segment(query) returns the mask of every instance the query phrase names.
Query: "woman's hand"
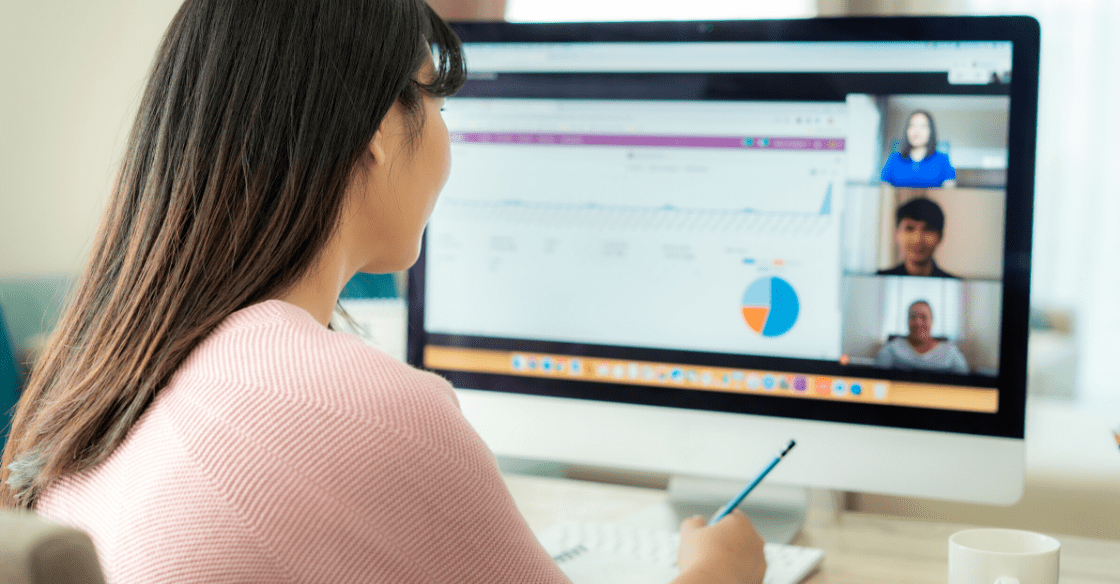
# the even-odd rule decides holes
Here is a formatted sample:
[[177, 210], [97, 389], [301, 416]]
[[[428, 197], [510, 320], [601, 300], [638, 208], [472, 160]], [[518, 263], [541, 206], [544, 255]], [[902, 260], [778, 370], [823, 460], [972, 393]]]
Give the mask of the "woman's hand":
[[714, 525], [708, 526], [703, 518], [696, 516], [683, 521], [680, 528], [681, 542], [677, 560], [682, 574], [675, 580], [674, 584], [704, 583], [709, 584], [758, 584], [762, 582], [766, 568], [763, 552], [764, 540], [760, 537], [747, 516], [739, 510], [735, 510]]

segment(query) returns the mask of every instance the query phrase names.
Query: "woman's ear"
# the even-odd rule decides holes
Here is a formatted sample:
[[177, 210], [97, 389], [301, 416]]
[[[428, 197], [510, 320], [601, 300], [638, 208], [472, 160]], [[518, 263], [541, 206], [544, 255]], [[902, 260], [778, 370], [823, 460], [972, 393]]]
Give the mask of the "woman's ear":
[[368, 149], [373, 158], [374, 165], [380, 165], [384, 164], [386, 160], [384, 131], [380, 126], [368, 144]]

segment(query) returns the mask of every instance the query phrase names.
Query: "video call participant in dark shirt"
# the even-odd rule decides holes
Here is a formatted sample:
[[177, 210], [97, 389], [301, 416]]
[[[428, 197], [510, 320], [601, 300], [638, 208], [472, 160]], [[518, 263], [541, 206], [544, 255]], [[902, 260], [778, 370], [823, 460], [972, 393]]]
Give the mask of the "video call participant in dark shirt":
[[894, 268], [878, 271], [878, 275], [958, 278], [939, 268], [933, 259], [934, 252], [942, 240], [945, 218], [943, 211], [938, 204], [927, 198], [922, 197], [909, 201], [898, 208], [896, 215], [895, 239], [902, 262]]

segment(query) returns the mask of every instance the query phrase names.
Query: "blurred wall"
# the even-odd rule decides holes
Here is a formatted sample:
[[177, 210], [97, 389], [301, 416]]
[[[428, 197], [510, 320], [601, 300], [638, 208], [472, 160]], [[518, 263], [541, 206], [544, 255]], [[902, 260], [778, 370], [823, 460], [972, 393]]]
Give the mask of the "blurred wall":
[[[4, 90], [0, 92], [0, 277], [72, 274], [81, 268], [95, 232], [139, 102], [147, 72], [159, 42], [182, 0], [0, 0], [0, 79], [4, 79]], [[446, 17], [458, 19], [497, 19], [504, 13], [505, 0], [432, 0], [432, 5]]]
[[0, 30], [0, 75], [6, 84], [0, 99], [0, 277], [15, 274], [69, 273], [78, 269], [89, 246], [139, 100], [142, 82], [160, 37], [178, 7], [180, 0], [39, 0], [32, 2], [4, 1]]
[[505, 16], [507, 5], [507, 0], [427, 0], [428, 4], [443, 18], [450, 21], [461, 20], [481, 20], [485, 21], [502, 20]]
[[817, 0], [817, 8], [819, 16], [846, 16], [869, 15], [902, 14], [930, 14], [967, 13], [968, 0]]
[[25, 368], [60, 314], [74, 274], [82, 268], [121, 157], [150, 62], [162, 35], [182, 0], [40, 0], [32, 1], [0, 0], [0, 79], [4, 79], [0, 97], [0, 299], [20, 362]]

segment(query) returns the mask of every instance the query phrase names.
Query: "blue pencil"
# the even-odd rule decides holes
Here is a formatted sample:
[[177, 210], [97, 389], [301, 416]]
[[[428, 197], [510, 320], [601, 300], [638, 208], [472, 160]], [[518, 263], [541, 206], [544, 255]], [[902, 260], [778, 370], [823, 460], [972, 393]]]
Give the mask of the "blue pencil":
[[713, 525], [740, 505], [745, 498], [785, 456], [795, 445], [795, 441], [791, 439], [788, 445], [735, 497], [722, 507], [710, 520], [708, 524]]

